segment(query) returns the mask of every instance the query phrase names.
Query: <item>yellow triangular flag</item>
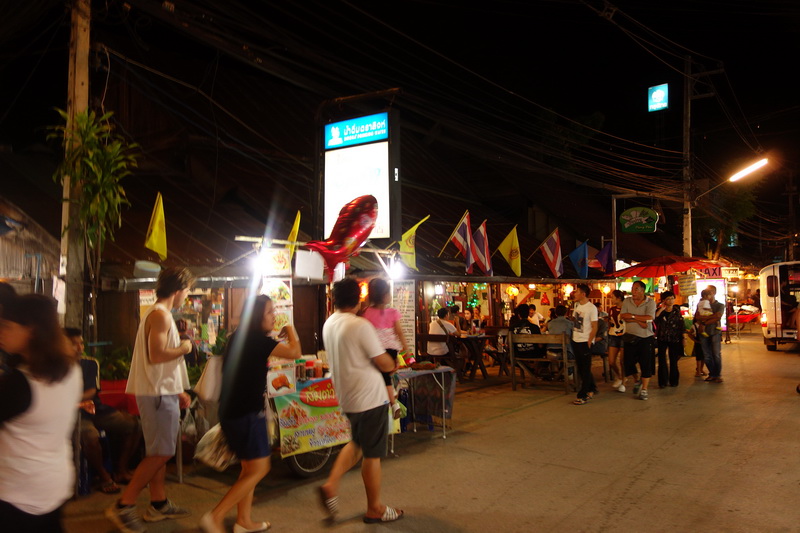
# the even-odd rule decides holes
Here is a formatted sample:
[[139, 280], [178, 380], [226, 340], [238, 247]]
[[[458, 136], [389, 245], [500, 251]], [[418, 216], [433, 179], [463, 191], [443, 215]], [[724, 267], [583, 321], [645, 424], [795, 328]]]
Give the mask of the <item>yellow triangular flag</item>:
[[510, 266], [516, 275], [517, 277], [521, 276], [521, 261], [519, 244], [516, 229], [516, 225], [502, 242], [497, 249]]
[[[298, 209], [294, 223], [287, 239], [289, 241], [296, 241], [299, 230], [299, 226], [301, 215], [300, 211]], [[296, 246], [292, 244], [286, 246], [290, 252], [290, 261], [293, 256], [294, 251]]]
[[161, 193], [159, 191], [151, 217], [145, 243], [145, 247], [157, 253], [163, 262], [167, 257], [167, 244], [165, 224], [165, 218]]
[[416, 266], [415, 239], [416, 229], [431, 216], [428, 215], [403, 234], [400, 243], [400, 252], [407, 252], [405, 253], [401, 253], [400, 257], [404, 264], [411, 269], [418, 270]]

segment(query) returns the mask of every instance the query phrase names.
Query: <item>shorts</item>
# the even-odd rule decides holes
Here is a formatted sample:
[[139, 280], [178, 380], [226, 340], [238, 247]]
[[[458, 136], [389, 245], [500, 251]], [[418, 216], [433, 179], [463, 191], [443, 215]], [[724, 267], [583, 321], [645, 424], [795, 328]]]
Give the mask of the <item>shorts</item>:
[[630, 376], [637, 373], [636, 364], [638, 363], [642, 378], [649, 378], [652, 376], [653, 360], [653, 337], [646, 337], [634, 343], [625, 343], [624, 348], [625, 352], [624, 363], [625, 376]]
[[271, 456], [271, 448], [267, 432], [266, 416], [264, 411], [245, 414], [241, 417], [220, 420], [221, 427], [229, 447], [240, 459], [247, 460], [258, 459]]
[[345, 413], [351, 425], [352, 442], [360, 447], [365, 458], [385, 458], [387, 454], [388, 434], [388, 412], [386, 404], [360, 413]]
[[175, 455], [180, 419], [179, 399], [178, 395], [166, 395], [164, 396], [136, 396], [137, 406], [140, 412], [142, 430], [145, 446], [146, 456], [164, 456], [171, 457]]
[[619, 348], [623, 348], [623, 343], [622, 336], [620, 335], [609, 335], [608, 338], [608, 346], [609, 348], [614, 347]]
[[[393, 385], [392, 378], [392, 372], [381, 372], [382, 376], [383, 376], [384, 382], [387, 387]], [[386, 348], [385, 351], [397, 362], [398, 350]]]

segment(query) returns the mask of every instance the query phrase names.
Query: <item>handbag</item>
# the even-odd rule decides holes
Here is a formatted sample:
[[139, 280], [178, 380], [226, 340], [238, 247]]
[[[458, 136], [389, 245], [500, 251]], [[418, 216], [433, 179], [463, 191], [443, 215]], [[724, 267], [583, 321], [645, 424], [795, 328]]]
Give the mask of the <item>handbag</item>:
[[218, 471], [223, 471], [239, 460], [234, 452], [229, 448], [220, 424], [217, 424], [207, 431], [197, 444], [194, 456], [194, 458], [211, 467]]
[[194, 388], [195, 392], [200, 399], [206, 402], [219, 402], [222, 383], [222, 372], [223, 362], [221, 356], [211, 356], [208, 359], [200, 377]]

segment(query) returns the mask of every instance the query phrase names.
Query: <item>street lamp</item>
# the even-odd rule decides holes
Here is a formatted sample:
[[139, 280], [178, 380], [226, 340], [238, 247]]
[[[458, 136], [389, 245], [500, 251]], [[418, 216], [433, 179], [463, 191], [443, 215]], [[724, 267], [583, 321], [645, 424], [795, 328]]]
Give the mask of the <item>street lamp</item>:
[[684, 224], [684, 232], [688, 231], [688, 239], [686, 234], [684, 237], [684, 255], [692, 256], [692, 249], [691, 236], [692, 232], [691, 227], [692, 207], [696, 206], [699, 199], [709, 193], [728, 182], [735, 182], [743, 178], [758, 169], [769, 163], [768, 159], [764, 158], [740, 171], [736, 173], [729, 178], [697, 196], [694, 200], [685, 204], [688, 211], [685, 216], [688, 216], [688, 226]]
[[764, 158], [732, 175], [728, 180], [722, 182], [708, 190], [702, 193], [695, 198], [694, 203], [696, 205], [698, 200], [703, 196], [709, 193], [728, 182], [735, 182], [741, 179], [768, 164], [768, 159]]

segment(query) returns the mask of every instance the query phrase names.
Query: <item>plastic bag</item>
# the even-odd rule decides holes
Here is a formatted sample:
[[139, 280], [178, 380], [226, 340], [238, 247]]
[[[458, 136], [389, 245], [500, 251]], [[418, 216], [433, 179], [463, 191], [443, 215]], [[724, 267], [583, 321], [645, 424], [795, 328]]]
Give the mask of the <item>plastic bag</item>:
[[238, 459], [234, 452], [228, 446], [224, 434], [221, 429], [221, 425], [217, 424], [207, 431], [205, 435], [201, 438], [196, 447], [194, 458], [211, 467], [219, 471], [223, 471], [231, 465], [236, 463]]

